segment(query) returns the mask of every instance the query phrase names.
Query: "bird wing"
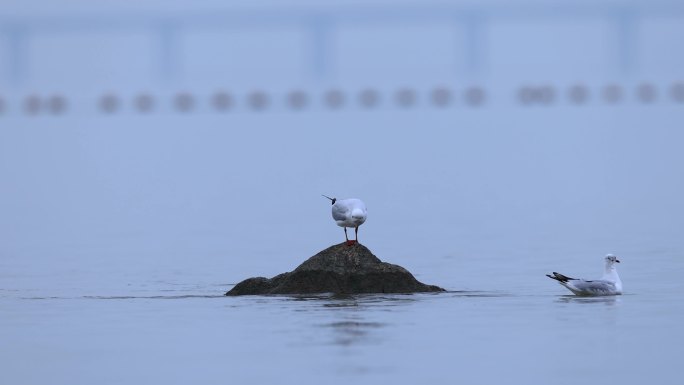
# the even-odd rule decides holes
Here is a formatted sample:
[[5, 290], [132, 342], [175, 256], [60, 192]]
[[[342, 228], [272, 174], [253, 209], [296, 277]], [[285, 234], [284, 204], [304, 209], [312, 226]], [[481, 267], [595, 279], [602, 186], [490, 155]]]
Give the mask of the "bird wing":
[[547, 274], [546, 276], [553, 279], [563, 283], [572, 280], [577, 280], [576, 278], [572, 278], [556, 272], [553, 272], [552, 275]]
[[343, 221], [347, 219], [349, 210], [348, 207], [347, 207], [337, 203], [332, 206], [332, 215], [334, 220], [339, 221]]
[[614, 282], [609, 281], [605, 280], [575, 280], [565, 283], [569, 288], [573, 288], [575, 293], [581, 295], [610, 295], [615, 294], [617, 290]]

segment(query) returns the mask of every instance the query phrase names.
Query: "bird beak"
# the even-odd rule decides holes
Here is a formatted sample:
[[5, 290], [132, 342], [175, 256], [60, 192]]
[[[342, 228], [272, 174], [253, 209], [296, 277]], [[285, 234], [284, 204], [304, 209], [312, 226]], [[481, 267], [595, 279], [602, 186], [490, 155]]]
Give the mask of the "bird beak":
[[616, 262], [619, 263], [620, 263], [620, 261], [616, 259]]
[[331, 198], [322, 194], [321, 195], [328, 199], [332, 202], [332, 204], [333, 206], [336, 202], [336, 198]]

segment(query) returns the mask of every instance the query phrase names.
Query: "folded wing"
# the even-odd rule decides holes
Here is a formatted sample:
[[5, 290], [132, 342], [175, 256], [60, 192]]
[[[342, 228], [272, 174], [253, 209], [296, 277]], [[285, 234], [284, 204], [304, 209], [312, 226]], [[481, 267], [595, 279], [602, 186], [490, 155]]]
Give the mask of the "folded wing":
[[588, 281], [582, 280], [574, 280], [566, 284], [566, 288], [567, 287], [577, 295], [593, 296], [608, 295], [612, 295], [616, 294], [617, 290], [615, 283], [609, 281], [601, 280]]
[[348, 207], [341, 205], [336, 204], [332, 206], [332, 215], [334, 220], [337, 221], [344, 221], [348, 219], [348, 215], [349, 210]]

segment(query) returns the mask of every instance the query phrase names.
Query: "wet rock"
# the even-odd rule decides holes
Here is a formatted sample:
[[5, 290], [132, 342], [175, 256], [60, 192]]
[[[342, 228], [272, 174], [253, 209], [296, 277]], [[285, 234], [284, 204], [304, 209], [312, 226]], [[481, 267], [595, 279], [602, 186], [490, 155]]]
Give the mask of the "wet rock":
[[445, 290], [439, 287], [424, 284], [416, 280], [410, 272], [400, 266], [383, 262], [370, 252], [369, 248], [357, 243], [350, 245], [343, 243], [330, 247], [311, 257], [291, 272], [280, 274], [270, 279], [262, 277], [250, 278], [239, 283], [225, 294], [229, 296], [245, 295], [286, 294], [339, 293], [339, 294], [437, 292]]

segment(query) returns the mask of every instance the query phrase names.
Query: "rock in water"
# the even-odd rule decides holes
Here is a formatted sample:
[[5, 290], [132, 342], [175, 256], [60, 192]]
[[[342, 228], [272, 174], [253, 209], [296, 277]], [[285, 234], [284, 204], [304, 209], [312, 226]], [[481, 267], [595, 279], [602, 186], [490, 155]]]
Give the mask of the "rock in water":
[[416, 280], [410, 272], [400, 266], [383, 262], [374, 255], [363, 245], [356, 243], [350, 246], [345, 243], [341, 243], [330, 247], [318, 253], [297, 267], [294, 271], [278, 275], [270, 279], [262, 277], [250, 278], [239, 283], [225, 294], [230, 296], [245, 295], [334, 293], [345, 294], [372, 293], [397, 293], [434, 292], [445, 291], [440, 287], [424, 284]]

